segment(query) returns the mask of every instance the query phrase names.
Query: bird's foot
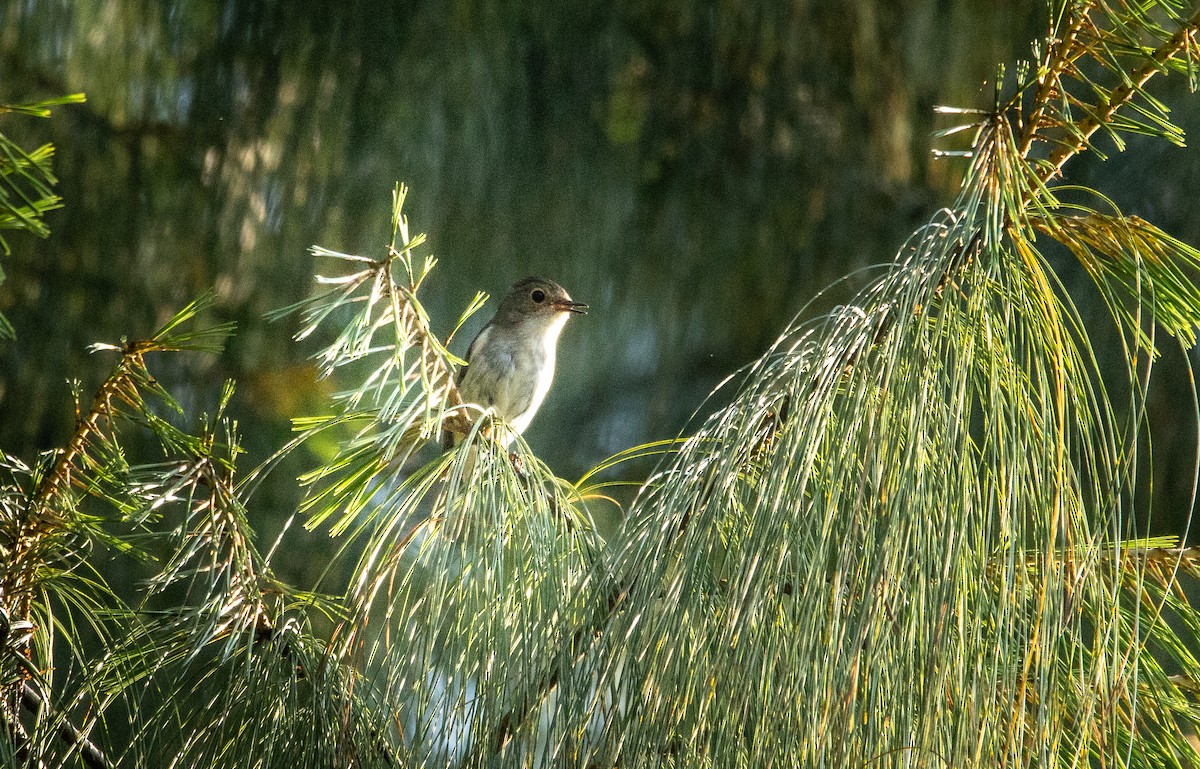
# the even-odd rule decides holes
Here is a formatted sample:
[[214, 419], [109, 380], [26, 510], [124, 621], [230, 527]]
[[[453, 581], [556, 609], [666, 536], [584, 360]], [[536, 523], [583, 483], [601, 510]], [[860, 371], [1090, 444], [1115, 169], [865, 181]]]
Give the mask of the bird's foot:
[[510, 452], [509, 457], [510, 461], [517, 476], [523, 481], [529, 481], [529, 476], [526, 470], [523, 459], [516, 452]]

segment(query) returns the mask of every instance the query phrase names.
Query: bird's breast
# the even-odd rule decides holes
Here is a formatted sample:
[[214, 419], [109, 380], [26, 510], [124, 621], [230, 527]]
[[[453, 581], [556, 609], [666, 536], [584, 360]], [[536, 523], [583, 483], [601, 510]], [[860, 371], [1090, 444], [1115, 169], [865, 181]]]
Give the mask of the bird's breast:
[[463, 401], [485, 408], [491, 408], [519, 432], [524, 432], [548, 392], [553, 378], [557, 334], [514, 333], [511, 329], [485, 328], [473, 345], [466, 372], [460, 385]]

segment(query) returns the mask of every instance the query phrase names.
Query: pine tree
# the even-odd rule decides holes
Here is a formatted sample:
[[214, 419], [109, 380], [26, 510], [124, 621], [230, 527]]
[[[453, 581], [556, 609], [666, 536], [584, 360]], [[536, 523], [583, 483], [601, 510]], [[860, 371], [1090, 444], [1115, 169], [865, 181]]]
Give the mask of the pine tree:
[[[297, 437], [279, 456], [319, 434], [338, 437], [338, 454], [300, 479], [309, 492], [299, 516], [344, 543], [321, 585], [300, 590], [275, 578], [270, 563], [289, 533], [262, 552], [247, 522], [257, 485], [279, 457], [241, 476], [236, 426], [222, 415], [185, 416], [150, 374], [154, 356], [214, 350], [231, 329], [202, 324], [209, 298], [193, 303], [149, 340], [102, 347], [116, 362], [65, 447], [28, 463], [4, 454], [0, 507], [0, 713], [7, 731], [0, 752], [9, 764], [32, 766], [980, 766], [1195, 766], [1200, 702], [1200, 617], [1185, 588], [1200, 572], [1200, 553], [1177, 538], [1150, 539], [1137, 531], [1138, 469], [1147, 459], [1146, 401], [1156, 359], [1193, 348], [1200, 317], [1200, 251], [1114, 206], [1100, 191], [1059, 183], [1064, 166], [1076, 155], [1135, 132], [1183, 142], [1147, 85], [1156, 75], [1196, 77], [1200, 11], [1162, 2], [1058, 2], [1030, 61], [998, 74], [991, 106], [956, 110], [945, 161], [963, 163], [962, 190], [849, 305], [790, 324], [769, 351], [726, 384], [732, 397], [677, 440], [636, 447], [603, 462], [574, 484], [558, 477], [518, 438], [511, 455], [491, 440], [488, 420], [470, 421], [453, 384], [454, 358], [432, 333], [418, 294], [435, 266], [402, 214], [406, 189], [395, 192], [392, 245], [377, 258], [314, 250], [337, 267], [314, 297], [286, 311], [304, 314], [302, 338], [330, 336], [318, 358], [326, 375], [351, 384], [333, 399], [330, 416], [297, 420]], [[1121, 336], [1120, 370], [1102, 366], [1088, 329], [1047, 253], [1060, 246], [1085, 268]], [[606, 542], [590, 526], [589, 508], [611, 492], [604, 471], [647, 455], [660, 461], [628, 506], [624, 527]], [[98, 547], [131, 554], [165, 548], [158, 575], [129, 603], [94, 566]], [[129, 462], [129, 435], [155, 436], [162, 458], [148, 465]], [[457, 448], [429, 459], [420, 446], [447, 428], [465, 437]]]

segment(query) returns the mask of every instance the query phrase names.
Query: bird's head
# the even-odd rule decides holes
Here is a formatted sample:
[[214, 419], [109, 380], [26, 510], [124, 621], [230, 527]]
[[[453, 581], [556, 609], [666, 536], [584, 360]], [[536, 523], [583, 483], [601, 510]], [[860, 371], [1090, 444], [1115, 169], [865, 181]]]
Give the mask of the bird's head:
[[535, 322], [538, 326], [560, 329], [570, 314], [586, 314], [587, 304], [573, 301], [564, 288], [552, 280], [536, 277], [528, 277], [516, 283], [502, 301], [496, 315], [495, 322], [507, 325]]

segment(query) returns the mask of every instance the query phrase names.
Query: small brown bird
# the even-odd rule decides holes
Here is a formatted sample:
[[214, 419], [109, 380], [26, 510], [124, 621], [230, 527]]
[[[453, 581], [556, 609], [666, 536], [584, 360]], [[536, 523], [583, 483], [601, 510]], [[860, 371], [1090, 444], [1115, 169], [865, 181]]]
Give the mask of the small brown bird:
[[[537, 277], [528, 277], [516, 283], [501, 302], [495, 315], [480, 331], [469, 346], [465, 361], [456, 378], [463, 401], [483, 409], [490, 409], [513, 429], [499, 439], [506, 446], [528, 427], [550, 388], [554, 373], [558, 339], [570, 314], [586, 314], [587, 304], [573, 301], [566, 291], [554, 281]], [[443, 442], [447, 447], [459, 441], [447, 432]]]

